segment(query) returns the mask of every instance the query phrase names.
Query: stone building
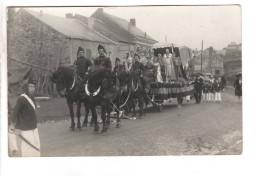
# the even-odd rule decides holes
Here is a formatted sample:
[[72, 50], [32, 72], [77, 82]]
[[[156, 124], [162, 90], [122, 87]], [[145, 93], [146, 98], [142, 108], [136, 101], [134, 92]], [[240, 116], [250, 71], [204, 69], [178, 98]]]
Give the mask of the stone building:
[[235, 42], [231, 42], [225, 49], [226, 53], [224, 57], [224, 75], [229, 83], [233, 83], [235, 80], [235, 74], [242, 71], [242, 44], [236, 44]]
[[[206, 48], [208, 49], [203, 50], [202, 61], [202, 72], [205, 73], [209, 73], [213, 75], [220, 76], [222, 76], [224, 72], [223, 65], [223, 57], [222, 52], [218, 51], [213, 49], [213, 47]], [[194, 69], [194, 72], [201, 72], [201, 51], [197, 51], [196, 53], [195, 51], [195, 57], [190, 63]]]
[[13, 8], [9, 8], [8, 11], [7, 34], [7, 46], [8, 66], [9, 74], [12, 76], [11, 70], [20, 68], [26, 65], [16, 61], [16, 60], [24, 62], [33, 67], [33, 71], [35, 78], [38, 82], [38, 88], [42, 89], [36, 91], [42, 93], [51, 91], [51, 84], [49, 80], [50, 71], [56, 70], [60, 66], [66, 66], [73, 65], [76, 58], [76, 54], [79, 46], [83, 47], [87, 58], [94, 58], [98, 56], [97, 48], [99, 44], [102, 44], [109, 52], [111, 58], [114, 58], [117, 50], [117, 46], [116, 43], [99, 33], [91, 29], [81, 21], [76, 19], [58, 17], [40, 12], [36, 12], [26, 9], [20, 9], [16, 12]]
[[[8, 42], [8, 57], [23, 61], [45, 68], [52, 70], [56, 70], [57, 66], [72, 65], [75, 60], [78, 47], [81, 46], [86, 51], [85, 53], [87, 58], [94, 58], [98, 56], [97, 47], [101, 43], [108, 51], [112, 51], [109, 56], [113, 58], [116, 51], [116, 43], [90, 28], [79, 20], [75, 19], [58, 17], [40, 12], [36, 12], [25, 9], [21, 9], [8, 18], [8, 34], [7, 38]], [[11, 66], [12, 61], [9, 66]], [[11, 61], [9, 58], [8, 61]]]

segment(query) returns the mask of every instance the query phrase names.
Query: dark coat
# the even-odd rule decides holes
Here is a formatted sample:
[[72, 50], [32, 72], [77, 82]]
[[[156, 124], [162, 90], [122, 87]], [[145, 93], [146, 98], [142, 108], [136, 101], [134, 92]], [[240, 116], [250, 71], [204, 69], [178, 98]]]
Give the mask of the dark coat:
[[239, 84], [239, 79], [237, 79], [234, 84], [235, 91], [235, 95], [238, 96], [242, 96], [242, 84], [243, 83]]
[[112, 71], [112, 66], [111, 61], [109, 57], [101, 56], [100, 56], [94, 59], [94, 66], [102, 66], [102, 67], [107, 69], [111, 71]]
[[211, 87], [207, 84], [203, 86], [203, 93], [209, 93], [210, 88]]
[[90, 59], [88, 59], [84, 57], [79, 57], [75, 62], [75, 63], [77, 70], [78, 75], [82, 77], [82, 75], [83, 75], [87, 72], [89, 71], [89, 67], [91, 67], [93, 65]]
[[[15, 128], [23, 131], [30, 130], [37, 128], [37, 124], [36, 113], [33, 107], [32, 106], [25, 97], [21, 96], [18, 99], [16, 104], [13, 110], [11, 117], [11, 122], [16, 124]], [[35, 101], [33, 97], [30, 97], [34, 103], [35, 105]]]
[[138, 74], [139, 75], [144, 74], [145, 69], [143, 64], [141, 62], [137, 61], [136, 60], [134, 64], [133, 62], [132, 69], [132, 70]]
[[120, 64], [116, 66], [115, 66], [113, 70], [114, 73], [117, 73], [123, 70], [124, 68], [124, 66]]
[[215, 92], [221, 92], [222, 88], [221, 83], [216, 83], [213, 85], [214, 87]]
[[193, 82], [195, 91], [200, 92], [202, 91], [203, 87], [203, 79], [201, 78], [196, 78], [194, 84]]
[[211, 93], [215, 93], [215, 89], [214, 84], [216, 83], [210, 83], [210, 91], [209, 92]]

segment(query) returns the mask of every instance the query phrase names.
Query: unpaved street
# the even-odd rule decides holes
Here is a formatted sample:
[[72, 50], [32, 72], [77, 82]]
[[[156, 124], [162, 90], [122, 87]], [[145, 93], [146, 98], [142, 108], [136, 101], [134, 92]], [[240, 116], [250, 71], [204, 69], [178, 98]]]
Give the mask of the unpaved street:
[[232, 90], [229, 90], [223, 93], [223, 100], [222, 104], [210, 103], [194, 104], [194, 100], [189, 103], [185, 102], [182, 108], [178, 110], [175, 100], [165, 105], [162, 112], [158, 112], [156, 108], [150, 107], [145, 117], [141, 119], [134, 120], [122, 119], [122, 125], [120, 129], [116, 129], [116, 123], [112, 123], [108, 132], [105, 136], [92, 134], [93, 127], [87, 127], [80, 131], [73, 132], [69, 130], [70, 121], [66, 120], [55, 122], [45, 122], [38, 125], [41, 142], [42, 156], [134, 156], [167, 155], [188, 155], [219, 154], [239, 154], [242, 150], [242, 104], [233, 102], [234, 98]]

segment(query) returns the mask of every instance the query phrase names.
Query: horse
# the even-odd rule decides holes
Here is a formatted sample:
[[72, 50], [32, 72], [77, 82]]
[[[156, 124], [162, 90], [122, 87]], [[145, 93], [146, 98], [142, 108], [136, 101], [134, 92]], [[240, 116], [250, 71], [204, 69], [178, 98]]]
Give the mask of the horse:
[[[70, 128], [74, 131], [75, 131], [74, 113], [73, 106], [74, 101], [77, 105], [77, 109], [76, 114], [78, 120], [77, 123], [77, 129], [81, 130], [82, 129], [80, 120], [81, 112], [80, 114], [81, 107], [81, 103], [84, 103], [85, 109], [85, 117], [84, 121], [83, 126], [87, 126], [88, 120], [89, 109], [89, 105], [86, 99], [87, 98], [82, 98], [80, 94], [81, 92], [81, 85], [78, 84], [76, 80], [75, 75], [74, 73], [75, 69], [74, 67], [59, 67], [51, 76], [51, 81], [56, 84], [56, 88], [58, 92], [61, 97], [66, 97], [67, 104], [70, 110], [71, 124]], [[94, 112], [92, 110], [92, 117], [95, 116]]]
[[[90, 73], [85, 85], [85, 91], [87, 96], [87, 101], [90, 102], [90, 108], [94, 110], [96, 106], [101, 106], [101, 117], [103, 126], [102, 129], [101, 134], [103, 134], [107, 133], [107, 131], [110, 125], [110, 114], [112, 111], [113, 107], [116, 109], [117, 113], [117, 128], [119, 128], [121, 123], [119, 112], [120, 110], [121, 95], [126, 86], [126, 82], [124, 86], [124, 79], [125, 75], [124, 73], [120, 73], [117, 75], [111, 72], [111, 71], [104, 68], [100, 68], [100, 69], [92, 71]], [[99, 126], [97, 122], [97, 116], [93, 116], [94, 130], [93, 134], [98, 134], [99, 128]]]
[[133, 110], [132, 118], [135, 119], [136, 119], [136, 113], [135, 109], [136, 105], [135, 100], [139, 101], [138, 102], [139, 108], [139, 118], [143, 118], [142, 117], [145, 113], [146, 109], [145, 110], [144, 112], [144, 100], [146, 103], [146, 108], [147, 108], [148, 101], [147, 100], [147, 95], [144, 88], [143, 84], [141, 82], [139, 77], [137, 73], [133, 72], [129, 72], [131, 73], [128, 73], [128, 80], [127, 84], [128, 92], [132, 93], [130, 95], [129, 101], [130, 105]]

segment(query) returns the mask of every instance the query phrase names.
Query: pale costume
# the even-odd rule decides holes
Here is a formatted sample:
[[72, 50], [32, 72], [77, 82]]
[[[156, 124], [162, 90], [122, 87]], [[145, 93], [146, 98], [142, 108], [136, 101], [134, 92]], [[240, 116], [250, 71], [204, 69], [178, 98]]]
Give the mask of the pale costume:
[[165, 66], [166, 81], [169, 82], [175, 80], [176, 80], [176, 75], [174, 66], [172, 54], [168, 53], [170, 54], [164, 54]]
[[162, 84], [163, 80], [161, 74], [161, 68], [159, 62], [155, 62], [157, 63], [154, 63], [156, 76], [156, 80], [154, 81], [158, 82], [161, 82]]

